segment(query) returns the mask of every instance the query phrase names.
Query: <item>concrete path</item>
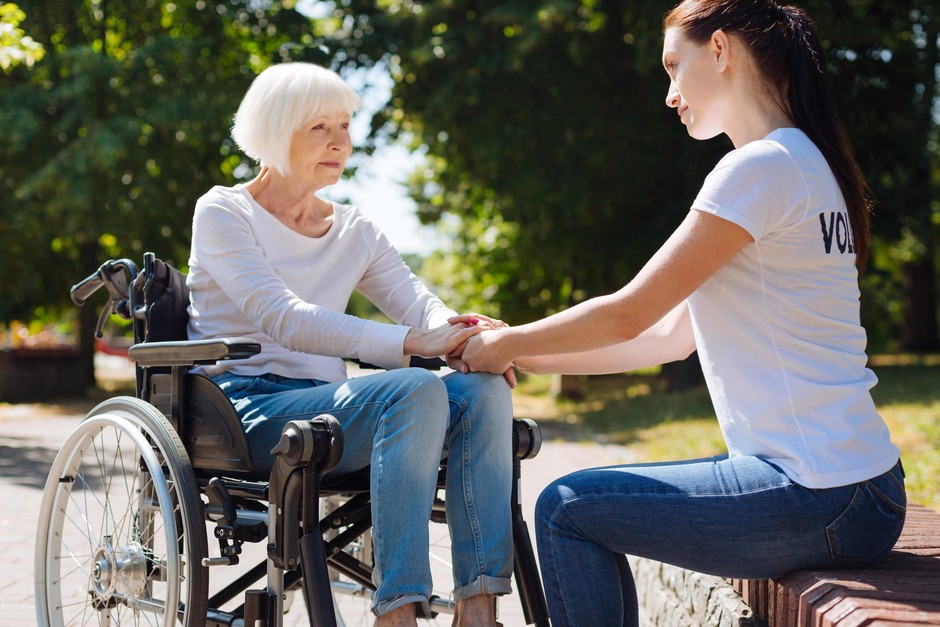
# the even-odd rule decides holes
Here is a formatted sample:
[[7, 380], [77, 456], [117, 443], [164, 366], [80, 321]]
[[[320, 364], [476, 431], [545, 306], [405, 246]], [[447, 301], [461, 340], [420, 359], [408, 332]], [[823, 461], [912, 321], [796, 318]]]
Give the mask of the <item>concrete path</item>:
[[[0, 569], [0, 627], [18, 627], [36, 624], [33, 596], [33, 567], [36, 525], [44, 482], [52, 460], [67, 435], [83, 417], [83, 407], [52, 408], [36, 405], [0, 405], [0, 554], [3, 565]], [[546, 439], [539, 455], [523, 464], [522, 490], [526, 519], [533, 534], [532, 509], [539, 493], [553, 478], [584, 467], [630, 462], [628, 450], [618, 446], [566, 442], [545, 426]], [[500, 606], [501, 620], [508, 627], [521, 627], [524, 623], [518, 597], [514, 595], [504, 599]], [[303, 599], [298, 596], [297, 605], [288, 615], [285, 627], [307, 624], [302, 612]]]

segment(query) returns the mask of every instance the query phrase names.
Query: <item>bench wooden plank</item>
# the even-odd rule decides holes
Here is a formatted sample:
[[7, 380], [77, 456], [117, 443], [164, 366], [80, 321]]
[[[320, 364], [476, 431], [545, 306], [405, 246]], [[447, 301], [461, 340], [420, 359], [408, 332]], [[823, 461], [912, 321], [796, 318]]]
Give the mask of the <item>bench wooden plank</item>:
[[940, 604], [927, 603], [916, 609], [906, 604], [889, 602], [882, 599], [867, 599], [851, 598], [842, 600], [821, 613], [817, 613], [814, 620], [810, 624], [822, 627], [849, 627], [877, 625], [937, 625], [937, 612], [940, 608]]
[[940, 625], [940, 514], [919, 505], [910, 505], [901, 537], [889, 557], [879, 565], [865, 569], [798, 571], [777, 580], [733, 580], [734, 587], [756, 615], [773, 627], [842, 627], [920, 625]]
[[931, 611], [940, 610], [940, 602], [935, 593], [925, 592], [918, 594], [907, 594], [891, 599], [886, 599], [880, 589], [857, 589], [851, 590], [836, 584], [828, 583], [823, 586], [827, 591], [815, 596], [811, 602], [804, 598], [800, 600], [799, 608], [800, 616], [816, 618], [813, 622], [834, 625], [840, 622], [833, 617], [844, 618], [856, 611], [867, 614], [874, 610], [897, 614], [911, 611], [927, 614]]

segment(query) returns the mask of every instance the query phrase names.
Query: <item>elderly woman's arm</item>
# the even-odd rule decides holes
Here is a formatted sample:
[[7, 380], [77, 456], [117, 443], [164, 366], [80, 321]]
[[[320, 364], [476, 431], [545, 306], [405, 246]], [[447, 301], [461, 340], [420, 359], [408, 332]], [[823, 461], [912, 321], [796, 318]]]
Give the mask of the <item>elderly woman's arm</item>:
[[[478, 332], [485, 330], [506, 327], [505, 323], [482, 314], [471, 313], [458, 315], [449, 308], [416, 277], [404, 262], [398, 252], [381, 232], [367, 221], [363, 221], [362, 229], [371, 233], [369, 239], [375, 242], [372, 262], [357, 286], [360, 291], [393, 320], [412, 328], [405, 341], [405, 354], [427, 354], [414, 352], [413, 342], [419, 341], [423, 335], [438, 336], [448, 327], [460, 328], [475, 327]], [[462, 341], [456, 348], [433, 354], [445, 357], [448, 366], [457, 371], [468, 372], [468, 368], [459, 357], [463, 347]], [[515, 371], [508, 367], [503, 374], [511, 388], [516, 386]], [[467, 333], [468, 339], [474, 333]]]
[[355, 226], [366, 243], [362, 246], [368, 249], [369, 263], [356, 288], [392, 320], [399, 324], [420, 329], [431, 329], [447, 324], [448, 320], [458, 314], [449, 308], [416, 277], [384, 234], [368, 220], [359, 219]]
[[[385, 368], [401, 367], [407, 337], [407, 350], [425, 357], [448, 352], [479, 331], [470, 325], [462, 325], [454, 330], [442, 329], [433, 334], [412, 332], [411, 326], [388, 324], [358, 318], [306, 301], [288, 286], [257, 242], [250, 218], [221, 202], [199, 202], [194, 220], [193, 255], [198, 258], [198, 264], [234, 304], [249, 324], [257, 327], [277, 343], [289, 350], [345, 358], [358, 358]], [[309, 272], [323, 272], [329, 269], [311, 268]], [[448, 310], [439, 315], [444, 319], [453, 312]]]

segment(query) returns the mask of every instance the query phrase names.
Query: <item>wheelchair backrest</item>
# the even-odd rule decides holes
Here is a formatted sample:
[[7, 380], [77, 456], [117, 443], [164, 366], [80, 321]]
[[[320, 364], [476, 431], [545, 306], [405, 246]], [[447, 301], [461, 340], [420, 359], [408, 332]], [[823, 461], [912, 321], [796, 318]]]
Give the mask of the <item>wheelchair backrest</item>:
[[[164, 413], [178, 432], [187, 450], [194, 468], [238, 474], [250, 473], [253, 465], [237, 413], [226, 395], [209, 378], [187, 372], [178, 366], [145, 368], [141, 396]], [[148, 253], [145, 257], [139, 288], [145, 307], [145, 321], [144, 342], [186, 342], [187, 337], [189, 293], [185, 274], [168, 263]], [[184, 399], [176, 398], [180, 393]]]
[[143, 295], [146, 308], [146, 332], [145, 341], [150, 342], [187, 340], [189, 291], [186, 281], [186, 275], [163, 260], [154, 258], [146, 260], [145, 265], [153, 264], [152, 269], [145, 267], [144, 273], [146, 278], [143, 288]]

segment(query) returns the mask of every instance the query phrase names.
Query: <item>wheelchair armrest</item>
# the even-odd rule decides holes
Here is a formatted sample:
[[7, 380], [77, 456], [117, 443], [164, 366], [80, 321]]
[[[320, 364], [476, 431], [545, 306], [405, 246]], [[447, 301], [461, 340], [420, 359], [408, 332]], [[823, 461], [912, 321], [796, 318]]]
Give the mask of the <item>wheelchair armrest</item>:
[[254, 339], [237, 337], [200, 340], [137, 343], [128, 349], [128, 357], [142, 367], [179, 366], [194, 366], [198, 364], [211, 364], [221, 360], [244, 359], [259, 353], [261, 349], [260, 344]]
[[[445, 361], [439, 357], [427, 358], [414, 355], [410, 357], [410, 367], [418, 367], [434, 371], [439, 370], [446, 365]], [[373, 364], [356, 359], [350, 360], [362, 369], [367, 369], [380, 370], [382, 368]]]

